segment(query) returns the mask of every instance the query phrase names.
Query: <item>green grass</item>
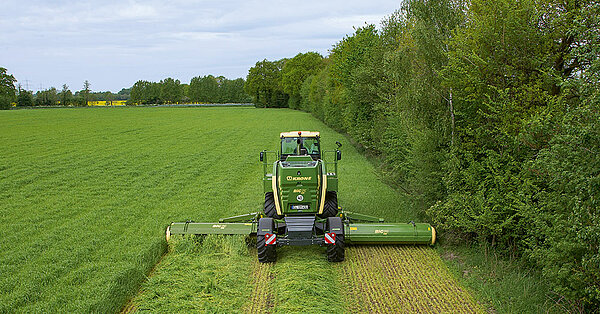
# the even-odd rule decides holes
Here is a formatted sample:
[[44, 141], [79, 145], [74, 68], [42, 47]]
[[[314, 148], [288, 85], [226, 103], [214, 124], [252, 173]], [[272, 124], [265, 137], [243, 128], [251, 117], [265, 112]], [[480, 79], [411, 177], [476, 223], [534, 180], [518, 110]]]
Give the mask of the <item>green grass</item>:
[[540, 274], [526, 267], [517, 260], [509, 260], [500, 256], [494, 249], [475, 244], [471, 246], [465, 245], [454, 245], [438, 246], [438, 251], [450, 269], [463, 285], [471, 290], [489, 312], [506, 313], [562, 313], [577, 312], [574, 308], [567, 304], [557, 295], [552, 293], [548, 285]]
[[[342, 142], [344, 155], [340, 168], [340, 204], [346, 208], [402, 221], [410, 219], [410, 212], [403, 208], [404, 198], [380, 182], [373, 167], [339, 134], [334, 132], [308, 114], [289, 110], [269, 110], [249, 108], [96, 108], [84, 109], [13, 110], [0, 112], [0, 223], [4, 228], [0, 242], [0, 312], [20, 311], [39, 312], [117, 312], [134, 294], [165, 250], [164, 229], [170, 222], [191, 219], [198, 221], [214, 221], [220, 217], [259, 210], [262, 205], [261, 169], [257, 154], [263, 148], [276, 150], [279, 132], [298, 129], [322, 131], [324, 147], [333, 149], [335, 140]], [[152, 304], [157, 311], [169, 309], [168, 305]], [[285, 307], [296, 307], [292, 299]]]
[[307, 248], [289, 247], [278, 248], [278, 260], [274, 266], [275, 278], [271, 281], [274, 291], [274, 313], [296, 313], [301, 312], [324, 313], [344, 313], [344, 295], [339, 294], [340, 289], [338, 279], [338, 273], [325, 258], [325, 248], [312, 246]]
[[170, 244], [170, 251], [159, 264], [149, 279], [144, 285], [144, 289], [133, 302], [135, 310], [142, 311], [148, 310], [155, 311], [160, 308], [162, 312], [195, 312], [199, 311], [214, 312], [235, 312], [242, 308], [252, 293], [251, 270], [252, 259], [242, 236], [207, 236], [202, 238], [191, 237], [187, 238], [175, 237]]

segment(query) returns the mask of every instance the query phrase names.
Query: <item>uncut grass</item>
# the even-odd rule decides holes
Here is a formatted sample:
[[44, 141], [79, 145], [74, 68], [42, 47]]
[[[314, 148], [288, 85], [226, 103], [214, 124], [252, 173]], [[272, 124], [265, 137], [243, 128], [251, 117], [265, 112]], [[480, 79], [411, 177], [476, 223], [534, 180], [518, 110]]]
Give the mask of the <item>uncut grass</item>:
[[235, 312], [240, 310], [246, 303], [252, 292], [252, 260], [249, 256], [250, 251], [245, 243], [244, 236], [226, 236], [213, 235], [204, 237], [175, 237], [169, 245], [169, 253], [163, 258], [155, 271], [144, 285], [144, 290], [132, 302], [134, 311], [154, 310], [158, 308], [163, 308], [169, 312]]
[[438, 246], [437, 251], [446, 261], [450, 269], [464, 286], [469, 288], [477, 295], [489, 312], [506, 313], [567, 313], [574, 312], [570, 305], [565, 303], [562, 297], [551, 292], [550, 286], [540, 274], [522, 265], [519, 261], [503, 259], [493, 248], [477, 245], [465, 246]]
[[[342, 142], [344, 155], [340, 168], [340, 204], [348, 209], [383, 216], [392, 221], [405, 221], [412, 218], [403, 207], [404, 199], [377, 178], [374, 168], [349, 145], [346, 139], [307, 114], [289, 110], [269, 110], [249, 108], [96, 108], [84, 109], [17, 110], [0, 112], [0, 222], [4, 229], [0, 242], [0, 312], [46, 311], [117, 312], [136, 291], [165, 250], [164, 229], [172, 220], [214, 221], [220, 217], [260, 210], [263, 200], [258, 152], [263, 148], [276, 150], [279, 132], [297, 129], [322, 131], [324, 147], [333, 149], [335, 140]], [[166, 263], [158, 266], [157, 271], [175, 275], [184, 269]], [[169, 307], [159, 302], [151, 304], [151, 309], [168, 311]], [[152, 288], [144, 287], [145, 293], [152, 293]], [[145, 300], [135, 306], [146, 307]], [[287, 306], [297, 308], [292, 301]]]

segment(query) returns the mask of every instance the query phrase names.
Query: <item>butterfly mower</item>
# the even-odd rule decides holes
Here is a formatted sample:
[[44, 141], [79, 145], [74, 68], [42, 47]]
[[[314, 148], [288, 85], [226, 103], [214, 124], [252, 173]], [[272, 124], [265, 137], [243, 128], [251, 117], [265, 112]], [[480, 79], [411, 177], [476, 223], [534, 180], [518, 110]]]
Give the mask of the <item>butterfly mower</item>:
[[[234, 235], [247, 235], [256, 238], [258, 261], [264, 263], [276, 261], [276, 250], [278, 246], [291, 245], [295, 246], [312, 245], [326, 246], [328, 260], [332, 262], [344, 261], [344, 249], [346, 244], [434, 244], [436, 239], [435, 229], [429, 223], [385, 223], [384, 219], [343, 210], [338, 205], [338, 162], [341, 158], [341, 144], [337, 142], [337, 150], [321, 151], [319, 132], [295, 131], [280, 133], [280, 150], [276, 152], [263, 150], [259, 155], [263, 166], [264, 206], [263, 211], [220, 219], [218, 223], [208, 223], [187, 221], [170, 223], [166, 231], [167, 242], [173, 235], [206, 235], [211, 234]], [[269, 155], [275, 157], [271, 167], [267, 159]], [[325, 154], [332, 156], [333, 161], [325, 162]]]

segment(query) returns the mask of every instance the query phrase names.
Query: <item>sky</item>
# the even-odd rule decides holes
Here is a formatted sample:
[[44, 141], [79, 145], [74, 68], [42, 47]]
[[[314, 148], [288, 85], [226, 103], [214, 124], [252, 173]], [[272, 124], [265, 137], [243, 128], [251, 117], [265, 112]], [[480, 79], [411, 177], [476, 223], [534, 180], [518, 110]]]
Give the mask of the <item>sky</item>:
[[400, 1], [369, 0], [365, 1], [312, 0], [296, 1], [192, 1], [182, 0], [160, 1], [148, 0], [144, 1], [56, 0], [0, 0], [0, 65], [13, 74], [23, 88], [35, 91], [55, 87], [60, 90], [64, 83], [73, 91], [82, 90], [84, 80], [90, 81], [92, 91], [118, 91], [132, 86], [138, 80], [158, 81], [169, 76], [187, 84], [194, 76], [219, 75], [232, 79], [246, 76], [249, 68], [262, 59], [274, 60], [292, 57], [301, 52], [315, 51], [325, 56], [333, 45], [365, 23], [379, 25], [382, 20], [400, 7]]

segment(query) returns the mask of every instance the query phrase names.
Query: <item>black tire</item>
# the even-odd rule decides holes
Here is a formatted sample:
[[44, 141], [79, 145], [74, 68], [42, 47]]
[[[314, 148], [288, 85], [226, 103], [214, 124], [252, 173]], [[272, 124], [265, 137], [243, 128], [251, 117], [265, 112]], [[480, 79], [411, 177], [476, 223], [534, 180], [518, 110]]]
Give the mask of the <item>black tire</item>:
[[320, 216], [322, 218], [333, 217], [337, 215], [338, 211], [338, 207], [337, 192], [333, 191], [330, 191], [326, 192], [325, 200], [323, 212]]
[[277, 214], [274, 197], [273, 192], [267, 192], [266, 194], [265, 192], [264, 212], [266, 216], [267, 217], [277, 219], [281, 219], [282, 217]]
[[260, 263], [264, 263], [275, 262], [276, 260], [276, 246], [274, 245], [267, 245], [265, 244], [266, 242], [264, 234], [263, 236], [257, 236], [257, 250], [258, 260]]
[[327, 244], [327, 258], [329, 262], [340, 262], [344, 261], [345, 257], [345, 250], [344, 235], [336, 235], [335, 242], [335, 244]]

